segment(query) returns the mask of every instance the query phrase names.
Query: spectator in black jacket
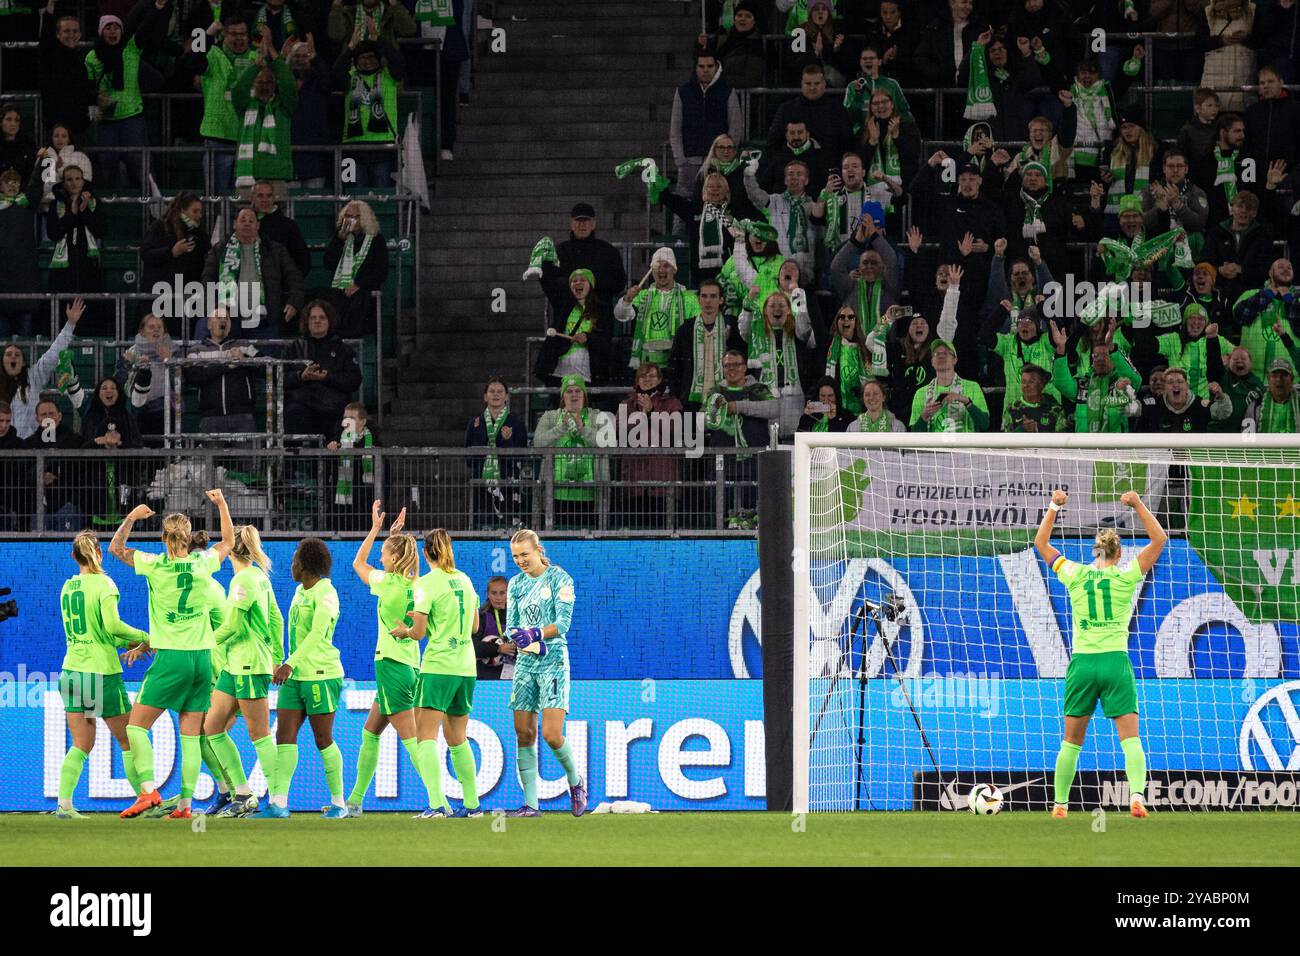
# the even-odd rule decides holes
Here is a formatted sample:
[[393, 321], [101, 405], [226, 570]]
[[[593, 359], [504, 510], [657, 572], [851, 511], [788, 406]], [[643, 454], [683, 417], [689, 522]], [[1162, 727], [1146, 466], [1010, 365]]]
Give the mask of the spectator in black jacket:
[[[955, 195], [939, 196], [917, 203], [923, 208], [929, 208], [933, 221], [924, 228], [926, 232], [938, 233], [939, 241], [939, 262], [959, 265], [964, 269], [969, 288], [981, 291], [986, 287], [990, 260], [994, 241], [1008, 234], [1003, 210], [993, 201], [980, 198], [983, 177], [975, 166], [968, 165], [957, 171], [957, 191]], [[934, 194], [936, 178], [949, 158], [941, 149], [935, 152], [917, 174], [909, 191], [914, 197]]]
[[[595, 295], [600, 314], [597, 329], [613, 327], [613, 303], [621, 297], [629, 284], [621, 253], [614, 246], [595, 235], [597, 224], [595, 208], [588, 203], [579, 201], [572, 209], [570, 239], [555, 246], [559, 264], [547, 263], [542, 268], [541, 282], [545, 293], [552, 304], [571, 296], [568, 287], [570, 274], [579, 269], [589, 269], [595, 277]], [[600, 384], [622, 378], [622, 368], [617, 368], [611, 349], [604, 348], [599, 335], [591, 346], [593, 383]], [[562, 322], [569, 312], [565, 309], [553, 322]]]
[[0, 531], [30, 531], [29, 516], [34, 513], [33, 497], [34, 493], [33, 460], [18, 457], [11, 453], [23, 450], [26, 446], [12, 423], [12, 409], [8, 402], [0, 401], [0, 452], [7, 453], [0, 456]]
[[[36, 239], [35, 222], [43, 189], [41, 168], [35, 167], [25, 183], [15, 170], [0, 172], [0, 264], [0, 293], [34, 293], [39, 290], [40, 280]], [[33, 311], [38, 305], [37, 300], [16, 300], [0, 299], [0, 339], [6, 339], [12, 334], [28, 336], [33, 332]]]
[[1246, 130], [1244, 152], [1255, 160], [1257, 173], [1266, 170], [1276, 159], [1285, 162], [1287, 170], [1294, 167], [1300, 142], [1300, 105], [1283, 86], [1279, 71], [1269, 65], [1258, 70], [1259, 100], [1245, 110], [1243, 117]]
[[[323, 57], [317, 53], [313, 36], [309, 35], [306, 41], [295, 45], [285, 54], [297, 85], [298, 96], [291, 129], [291, 139], [294, 146], [323, 146], [333, 144], [338, 138], [328, 122], [330, 96], [332, 89], [331, 72]], [[323, 189], [330, 172], [332, 157], [330, 153], [313, 151], [294, 151], [294, 177], [298, 184], [309, 190]], [[255, 204], [257, 190], [255, 185], [254, 192]]]
[[1006, 179], [1004, 210], [1009, 255], [1012, 259], [1028, 255], [1029, 246], [1037, 246], [1045, 263], [1054, 274], [1064, 275], [1070, 269], [1064, 240], [1070, 224], [1071, 208], [1065, 196], [1054, 190], [1048, 181], [1045, 168], [1041, 162], [1031, 161]]
[[814, 198], [825, 184], [831, 164], [836, 162], [839, 154], [823, 147], [819, 141], [811, 137], [808, 124], [802, 118], [791, 118], [785, 126], [784, 141], [779, 148], [769, 150], [764, 156], [756, 179], [765, 192], [778, 194], [783, 191], [785, 170], [788, 164], [797, 160], [807, 165], [809, 181], [806, 192]]
[[1208, 432], [1211, 421], [1223, 420], [1231, 416], [1233, 409], [1232, 402], [1217, 382], [1210, 382], [1209, 387], [1212, 401], [1200, 400], [1189, 387], [1186, 373], [1182, 368], [1170, 367], [1165, 370], [1164, 377], [1163, 395], [1157, 403], [1151, 418], [1147, 420], [1157, 432], [1202, 434]]
[[904, 22], [901, 3], [897, 0], [881, 0], [879, 8], [879, 20], [867, 34], [867, 44], [880, 51], [882, 62], [882, 72], [898, 81], [902, 86], [913, 85], [912, 81], [918, 74], [914, 53], [924, 24], [924, 16], [914, 6], [908, 19]]
[[[47, 233], [54, 245], [48, 275], [49, 291], [57, 293], [90, 293], [102, 291], [103, 281], [99, 251], [104, 242], [105, 213], [78, 167], [67, 164], [64, 168], [62, 180], [52, 191], [53, 202], [47, 215]], [[80, 329], [82, 335], [104, 335], [113, 333], [111, 310], [104, 308], [102, 302], [90, 306]]]
[[762, 35], [754, 14], [759, 5], [753, 0], [736, 0], [733, 14], [734, 22], [731, 31], [721, 30], [716, 37], [716, 52], [723, 64], [730, 84], [738, 90], [764, 86], [766, 66]]
[[[667, 379], [671, 393], [679, 398], [688, 413], [701, 410], [703, 400], [722, 379], [722, 360], [727, 350], [744, 348], [735, 326], [729, 326], [721, 312], [723, 295], [722, 285], [715, 279], [706, 279], [699, 284], [697, 294], [700, 310], [699, 316], [683, 324], [675, 333], [667, 371]], [[711, 370], [707, 360], [712, 357]]]
[[[120, 453], [113, 458], [97, 457], [75, 468], [72, 483], [73, 500], [83, 504], [89, 515], [116, 516], [125, 489], [135, 488], [144, 482], [147, 462], [120, 454], [145, 445], [124, 390], [114, 378], [106, 377], [98, 383], [89, 409], [82, 420], [81, 447]], [[66, 473], [60, 480], [68, 480]]]
[[1237, 194], [1230, 207], [1230, 218], [1213, 225], [1208, 232], [1201, 257], [1218, 269], [1218, 285], [1229, 302], [1234, 302], [1241, 292], [1258, 287], [1264, 283], [1276, 254], [1273, 245], [1273, 232], [1267, 225], [1258, 221], [1259, 200], [1254, 193], [1245, 191]]
[[1248, 44], [1253, 49], [1257, 51], [1259, 66], [1271, 66], [1278, 71], [1286, 84], [1300, 81], [1300, 5], [1293, 0], [1261, 0], [1257, 5]]
[[[972, 0], [948, 0], [946, 15], [928, 24], [921, 35], [914, 58], [921, 77], [927, 86], [952, 87], [960, 85], [961, 71], [966, 62], [974, 41], [989, 30], [988, 23], [982, 15], [974, 12]], [[945, 112], [949, 117], [946, 134], [956, 136], [961, 127], [961, 108]], [[958, 100], [951, 96], [946, 98], [945, 105], [957, 106]]]
[[[46, 460], [42, 480], [42, 490], [45, 500], [45, 530], [69, 532], [83, 527], [84, 503], [89, 475], [85, 463], [64, 458]], [[26, 447], [33, 450], [67, 450], [81, 448], [83, 444], [81, 435], [64, 423], [62, 413], [54, 399], [43, 399], [36, 407], [37, 430], [27, 439]]]
[[[833, 157], [837, 157], [846, 149], [852, 148], [852, 132], [848, 115], [844, 109], [839, 95], [828, 94], [824, 69], [818, 62], [804, 66], [801, 77], [801, 96], [783, 103], [778, 108], [767, 135], [768, 150], [777, 151], [788, 141], [787, 124], [800, 119], [806, 124], [809, 136]], [[784, 163], [780, 163], [777, 168], [784, 169]]]
[[[259, 236], [277, 242], [283, 247], [297, 267], [304, 285], [311, 270], [311, 255], [298, 224], [283, 213], [277, 203], [275, 185], [269, 181], [261, 180], [254, 184], [249, 198], [259, 223]], [[293, 144], [298, 145], [296, 138]]]
[[327, 301], [314, 300], [303, 309], [300, 321], [301, 337], [287, 357], [304, 360], [301, 370], [293, 368], [286, 371], [285, 423], [288, 433], [322, 435], [327, 441], [338, 440], [343, 410], [361, 387], [362, 376], [355, 352], [337, 334], [334, 310]]
[[198, 388], [201, 432], [217, 434], [255, 431], [254, 404], [254, 378], [261, 390], [263, 375], [250, 367], [232, 364], [240, 359], [257, 357], [258, 351], [252, 342], [230, 338], [232, 321], [225, 309], [216, 309], [207, 319], [207, 337], [190, 351], [189, 357], [211, 360], [209, 364], [186, 367], [186, 376], [190, 384]]
[[79, 19], [70, 10], [55, 14], [56, 0], [48, 0], [41, 18], [38, 78], [45, 121], [58, 120], [68, 125], [76, 142], [81, 142], [90, 124], [89, 108], [97, 103], [97, 91], [84, 66], [85, 55], [80, 49], [82, 31]]
[[[245, 206], [237, 213], [231, 235], [210, 249], [205, 263], [203, 281], [220, 283], [224, 295], [227, 290], [240, 292], [235, 303], [221, 302], [231, 310], [232, 319], [238, 318], [243, 335], [258, 338], [276, 338], [299, 314], [303, 297], [302, 276], [282, 244], [260, 236], [260, 224], [252, 207]], [[200, 338], [207, 335], [204, 321], [194, 334]], [[260, 291], [257, 300], [253, 295], [254, 288]]]
[[[490, 456], [469, 458], [467, 462], [475, 479], [491, 482], [505, 481], [506, 485], [492, 484], [474, 488], [474, 512], [480, 529], [507, 527], [523, 516], [526, 491], [519, 482], [525, 473], [525, 459], [517, 456], [503, 458]], [[502, 378], [492, 378], [487, 382], [484, 393], [485, 409], [467, 424], [465, 442], [467, 448], [495, 447], [500, 448], [528, 448], [528, 435], [526, 423], [510, 411], [508, 386]]]
[[[182, 192], [171, 201], [162, 217], [150, 226], [143, 239], [141, 247], [142, 270], [141, 291], [158, 296], [184, 292], [185, 283], [201, 281], [205, 261], [210, 249], [209, 231], [204, 228], [204, 207], [201, 199], [196, 193]], [[145, 312], [150, 311], [149, 303], [141, 303]]]
[[377, 319], [371, 293], [382, 291], [389, 273], [386, 243], [373, 210], [367, 203], [354, 199], [345, 205], [338, 217], [336, 230], [324, 254], [324, 269], [332, 275], [329, 296], [338, 317], [339, 333], [344, 337], [369, 337], [377, 333]]

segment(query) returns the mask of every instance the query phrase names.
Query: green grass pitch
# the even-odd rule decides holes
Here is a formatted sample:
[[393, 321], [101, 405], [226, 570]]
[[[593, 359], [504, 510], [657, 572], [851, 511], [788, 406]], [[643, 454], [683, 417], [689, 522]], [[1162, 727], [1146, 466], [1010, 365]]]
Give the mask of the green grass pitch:
[[0, 815], [0, 845], [6, 866], [315, 865], [327, 866], [400, 865], [656, 866], [773, 865], [963, 866], [1042, 865], [1247, 866], [1300, 864], [1300, 813], [1154, 813], [1145, 821], [1114, 813], [1106, 815], [1104, 832], [1095, 832], [1092, 814], [1076, 810], [1066, 821], [1051, 820], [1045, 813], [1004, 813], [987, 819], [959, 813], [811, 814], [802, 823], [785, 814], [709, 812], [575, 818], [552, 812], [539, 819], [413, 820], [406, 814], [369, 814], [358, 820], [327, 821], [312, 813], [297, 813], [288, 821], [208, 820], [204, 831], [196, 833], [189, 822], [146, 819], [126, 821], [101, 813], [79, 822], [32, 814]]

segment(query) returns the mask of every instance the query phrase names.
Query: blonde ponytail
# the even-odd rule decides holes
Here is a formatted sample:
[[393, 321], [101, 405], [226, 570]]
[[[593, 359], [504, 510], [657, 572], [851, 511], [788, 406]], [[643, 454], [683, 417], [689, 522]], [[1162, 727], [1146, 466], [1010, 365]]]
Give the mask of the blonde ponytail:
[[271, 571], [271, 562], [268, 556], [264, 553], [257, 528], [252, 524], [235, 527], [235, 542], [231, 552], [232, 557], [244, 563], [258, 565], [269, 575]]
[[415, 540], [410, 534], [398, 534], [388, 537], [383, 548], [389, 549], [393, 559], [391, 572], [412, 579], [418, 575], [419, 567], [419, 550]]
[[162, 524], [162, 538], [167, 552], [173, 557], [182, 557], [188, 555], [192, 532], [190, 520], [185, 514], [173, 513], [165, 517]]
[[93, 574], [103, 574], [102, 558], [97, 536], [94, 531], [84, 530], [76, 535], [73, 540], [72, 555], [78, 564]]
[[1103, 558], [1114, 561], [1120, 557], [1122, 547], [1122, 543], [1117, 531], [1112, 528], [1107, 528], [1099, 532], [1096, 537], [1093, 552], [1094, 558]]
[[456, 569], [451, 537], [445, 529], [438, 528], [428, 532], [425, 537], [424, 544], [424, 554], [430, 565], [438, 568], [447, 573], [454, 573]]

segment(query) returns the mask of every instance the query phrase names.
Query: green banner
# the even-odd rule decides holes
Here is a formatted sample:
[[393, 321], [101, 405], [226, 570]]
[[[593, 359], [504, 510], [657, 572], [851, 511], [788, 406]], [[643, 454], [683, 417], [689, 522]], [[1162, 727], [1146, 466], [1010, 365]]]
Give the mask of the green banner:
[[1193, 466], [1191, 470], [1191, 506], [1187, 531], [1188, 540], [1239, 608], [1253, 622], [1300, 621], [1300, 499], [1300, 481], [1294, 468], [1253, 468]]

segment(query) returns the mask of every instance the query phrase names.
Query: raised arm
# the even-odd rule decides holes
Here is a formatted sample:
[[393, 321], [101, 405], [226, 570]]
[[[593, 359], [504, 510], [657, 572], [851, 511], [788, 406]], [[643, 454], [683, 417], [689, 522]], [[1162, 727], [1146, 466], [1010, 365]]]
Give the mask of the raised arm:
[[154, 515], [154, 511], [146, 505], [138, 505], [124, 518], [109, 545], [109, 553], [130, 567], [134, 568], [134, 561], [135, 549], [126, 548], [126, 542], [133, 526], [136, 521], [145, 519]]
[[224, 561], [233, 549], [234, 543], [234, 528], [228, 506], [223, 493], [220, 489], [213, 489], [205, 492], [207, 497], [218, 509], [221, 537], [221, 541], [212, 548], [220, 561]]
[[1149, 542], [1138, 554], [1137, 559], [1140, 570], [1145, 574], [1156, 564], [1168, 541], [1168, 536], [1155, 516], [1135, 492], [1130, 491], [1121, 495], [1121, 502], [1134, 510], [1141, 521]]
[[1060, 555], [1058, 551], [1050, 545], [1050, 537], [1055, 524], [1057, 512], [1068, 501], [1068, 495], [1065, 491], [1059, 489], [1052, 491], [1052, 500], [1043, 517], [1034, 539], [1034, 545], [1040, 557], [1050, 566]]
[[372, 504], [371, 514], [372, 518], [372, 525], [370, 531], [359, 547], [352, 564], [353, 569], [362, 582], [369, 586], [370, 575], [376, 570], [368, 563], [369, 554], [377, 536], [382, 527], [385, 514], [380, 510], [382, 502], [377, 499]]

